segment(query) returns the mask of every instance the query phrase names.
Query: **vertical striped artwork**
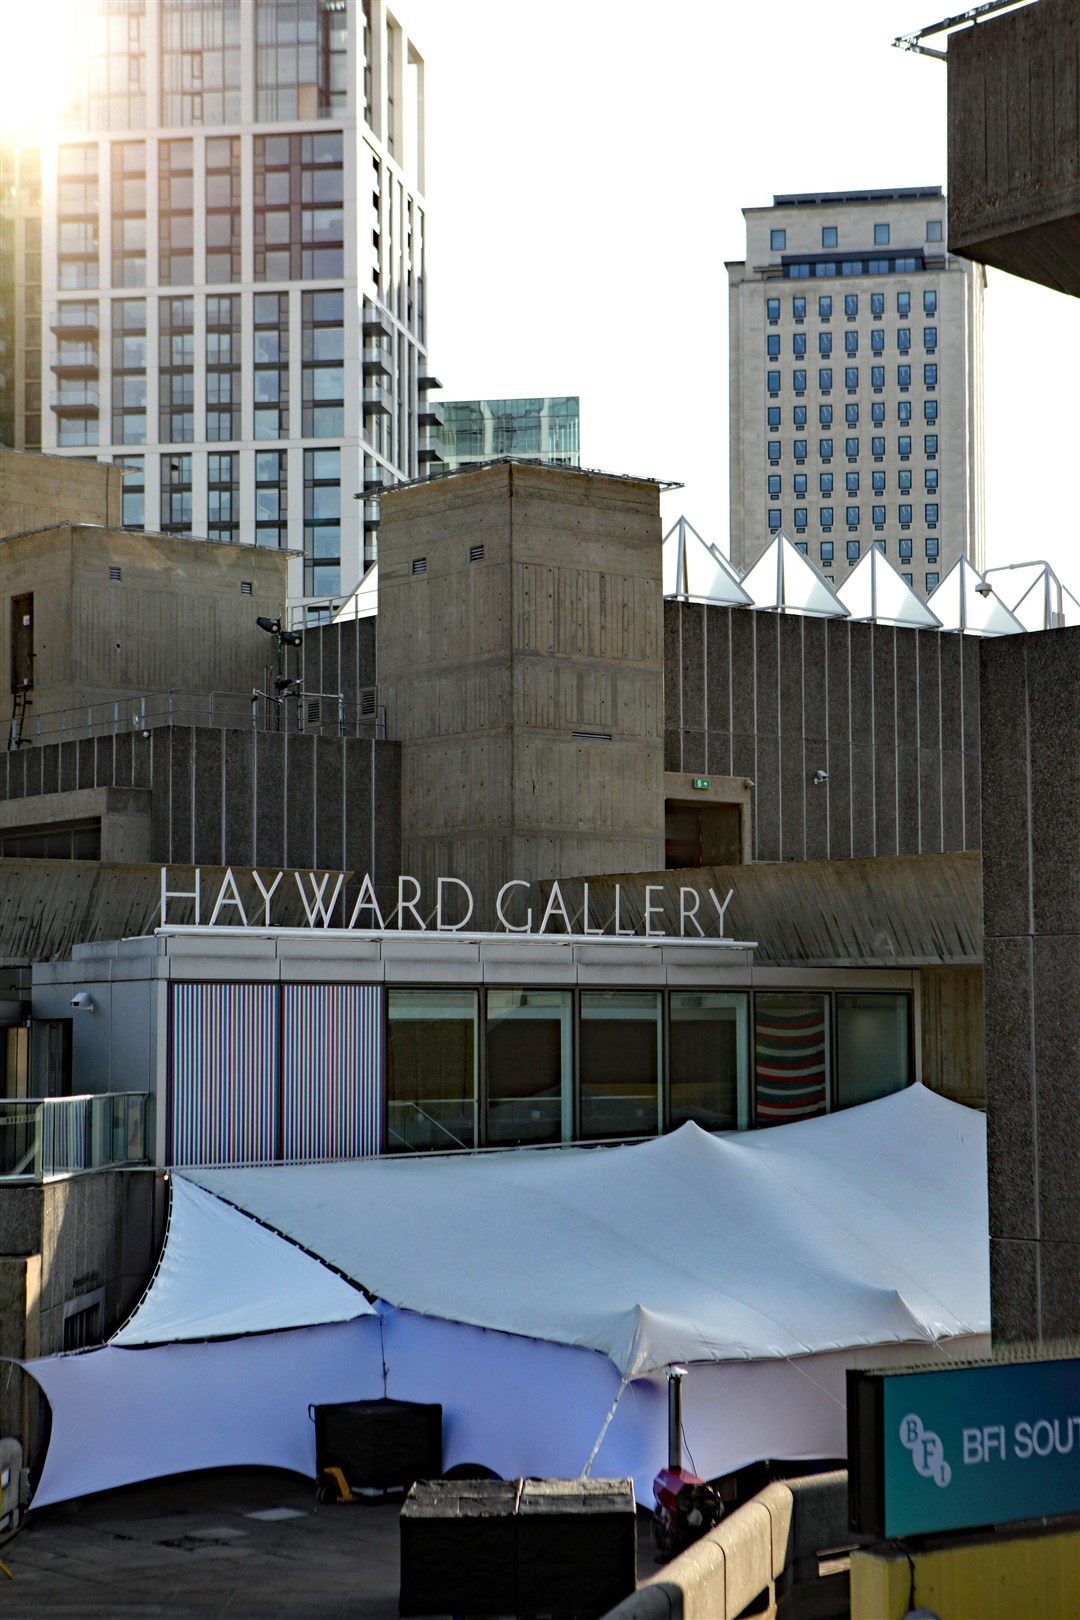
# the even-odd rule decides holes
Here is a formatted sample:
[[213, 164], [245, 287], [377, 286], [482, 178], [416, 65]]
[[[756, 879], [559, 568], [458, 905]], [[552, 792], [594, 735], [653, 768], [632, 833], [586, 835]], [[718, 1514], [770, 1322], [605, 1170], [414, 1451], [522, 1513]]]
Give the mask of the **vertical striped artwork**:
[[826, 1004], [823, 997], [786, 997], [774, 999], [758, 996], [755, 1014], [756, 1116], [758, 1124], [777, 1123], [810, 1117], [825, 1111], [827, 1092]]
[[89, 1168], [90, 1163], [88, 1148], [88, 1134], [92, 1100], [81, 1099], [55, 1099], [44, 1102], [41, 1107], [42, 1167], [45, 1174]]
[[260, 984], [178, 984], [173, 987], [171, 1049], [172, 1163], [178, 1166], [272, 1161], [276, 1155], [278, 1017], [276, 986]]
[[336, 985], [288, 985], [283, 988], [282, 1158], [294, 1160], [340, 1158], [377, 1154], [381, 1147], [381, 990], [376, 986]]

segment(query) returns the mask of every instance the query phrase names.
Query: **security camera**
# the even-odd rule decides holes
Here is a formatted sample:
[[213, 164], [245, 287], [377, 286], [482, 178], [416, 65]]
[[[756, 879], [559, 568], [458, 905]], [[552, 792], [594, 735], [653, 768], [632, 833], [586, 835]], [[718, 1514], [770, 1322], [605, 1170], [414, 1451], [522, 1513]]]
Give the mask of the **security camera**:
[[77, 1011], [83, 1011], [93, 1013], [95, 1009], [95, 1004], [91, 996], [85, 992], [78, 992], [71, 999], [70, 1006]]
[[747, 790], [755, 788], [755, 782], [748, 777], [743, 777], [743, 785]]
[[828, 778], [827, 772], [820, 768], [815, 771], [813, 779], [813, 785], [818, 786], [825, 784]]
[[992, 585], [987, 581], [984, 580], [976, 585], [975, 589], [978, 594], [985, 599], [989, 597], [993, 591]]

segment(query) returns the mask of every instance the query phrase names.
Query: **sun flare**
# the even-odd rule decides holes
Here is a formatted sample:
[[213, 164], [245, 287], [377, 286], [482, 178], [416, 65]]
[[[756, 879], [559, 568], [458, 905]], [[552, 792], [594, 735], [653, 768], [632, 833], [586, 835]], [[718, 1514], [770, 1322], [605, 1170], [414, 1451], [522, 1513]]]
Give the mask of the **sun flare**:
[[0, 0], [0, 131], [6, 135], [45, 136], [54, 130], [76, 87], [80, 45], [94, 0]]

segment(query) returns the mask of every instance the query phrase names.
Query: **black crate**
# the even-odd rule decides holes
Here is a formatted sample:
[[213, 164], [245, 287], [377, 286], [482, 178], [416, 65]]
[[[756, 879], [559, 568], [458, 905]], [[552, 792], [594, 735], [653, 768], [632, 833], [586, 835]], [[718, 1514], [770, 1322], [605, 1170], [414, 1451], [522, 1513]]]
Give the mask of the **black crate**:
[[316, 1467], [321, 1481], [325, 1467], [339, 1467], [350, 1487], [384, 1489], [410, 1486], [418, 1479], [438, 1477], [442, 1472], [442, 1405], [424, 1404], [387, 1399], [314, 1406], [313, 1411], [316, 1433]]
[[636, 1589], [637, 1531], [633, 1485], [631, 1480], [526, 1480], [518, 1505], [518, 1614], [569, 1617], [586, 1620], [603, 1615]]
[[434, 1480], [414, 1484], [400, 1514], [401, 1571], [399, 1610], [402, 1617], [433, 1615], [514, 1615], [517, 1610], [517, 1523], [514, 1515], [521, 1481], [456, 1481]]

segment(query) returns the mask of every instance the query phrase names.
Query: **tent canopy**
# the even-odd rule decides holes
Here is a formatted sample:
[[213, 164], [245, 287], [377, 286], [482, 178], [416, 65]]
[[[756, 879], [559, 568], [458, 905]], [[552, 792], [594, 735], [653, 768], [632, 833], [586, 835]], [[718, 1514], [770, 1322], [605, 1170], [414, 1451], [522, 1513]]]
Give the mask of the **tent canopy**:
[[375, 1311], [364, 1295], [334, 1272], [249, 1217], [183, 1179], [173, 1175], [168, 1230], [159, 1266], [137, 1309], [110, 1341], [114, 1346], [131, 1347], [267, 1332], [279, 1329], [346, 1321]]
[[185, 1176], [322, 1257], [374, 1295], [410, 1312], [602, 1352], [627, 1379], [672, 1363], [784, 1357], [857, 1346], [933, 1340], [987, 1331], [989, 1316], [984, 1117], [918, 1087], [839, 1114], [754, 1133], [712, 1136], [692, 1125], [639, 1145], [613, 1148], [190, 1171]]

